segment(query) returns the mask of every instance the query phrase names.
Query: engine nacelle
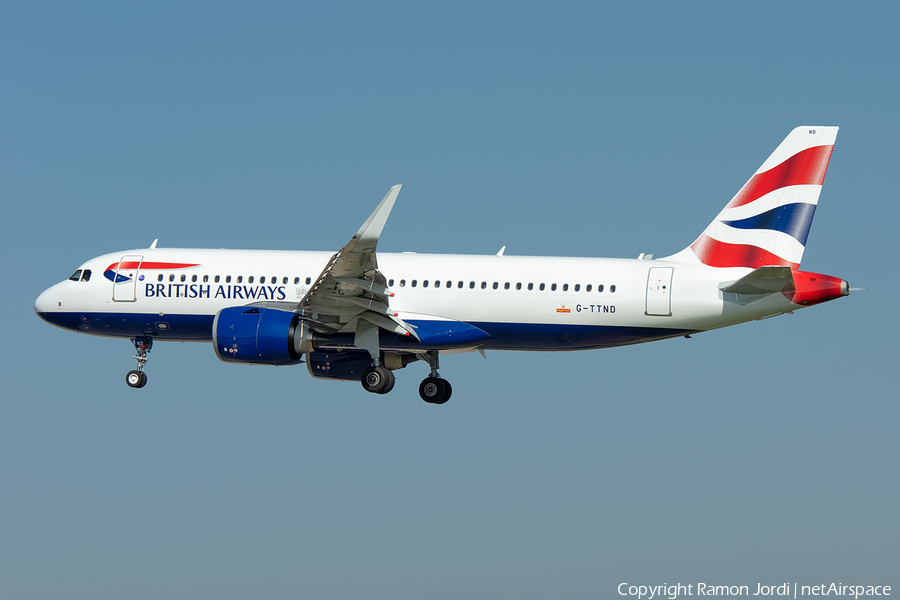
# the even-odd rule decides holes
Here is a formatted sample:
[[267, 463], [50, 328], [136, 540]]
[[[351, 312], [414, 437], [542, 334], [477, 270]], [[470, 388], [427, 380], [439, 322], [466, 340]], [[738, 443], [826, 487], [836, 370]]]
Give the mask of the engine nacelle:
[[227, 307], [218, 312], [213, 323], [213, 344], [218, 358], [224, 362], [272, 365], [292, 365], [301, 363], [303, 354], [315, 348], [309, 331], [296, 313], [276, 309], [249, 307]]

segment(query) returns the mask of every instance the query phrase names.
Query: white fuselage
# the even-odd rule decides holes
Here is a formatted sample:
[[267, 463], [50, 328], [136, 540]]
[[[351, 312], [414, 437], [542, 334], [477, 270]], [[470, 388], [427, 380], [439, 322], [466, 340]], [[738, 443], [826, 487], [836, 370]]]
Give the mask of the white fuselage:
[[[738, 279], [753, 270], [746, 268], [726, 269], [657, 260], [505, 256], [401, 254], [378, 253], [378, 268], [392, 293], [389, 306], [404, 321], [447, 319], [467, 323], [486, 331], [491, 337], [476, 347], [517, 350], [574, 350], [631, 344], [684, 335], [766, 317], [801, 308], [781, 294], [744, 298], [719, 291], [723, 280]], [[271, 301], [289, 309], [301, 300], [332, 256], [326, 252], [149, 248], [108, 254], [88, 261], [79, 270], [91, 270], [90, 281], [64, 281], [46, 290], [35, 302], [35, 311], [56, 326], [89, 334], [130, 338], [144, 336], [173, 341], [211, 341], [213, 316], [223, 308]], [[140, 265], [135, 268], [118, 269], [128, 261]]]

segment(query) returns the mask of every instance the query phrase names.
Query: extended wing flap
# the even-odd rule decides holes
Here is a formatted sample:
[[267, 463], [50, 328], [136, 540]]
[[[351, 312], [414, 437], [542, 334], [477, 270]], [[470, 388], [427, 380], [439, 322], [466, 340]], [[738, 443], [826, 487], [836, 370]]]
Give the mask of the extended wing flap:
[[793, 288], [794, 283], [791, 268], [786, 266], [764, 266], [756, 269], [747, 275], [735, 281], [721, 283], [718, 288], [723, 292], [747, 295], [761, 295], [777, 293]]
[[411, 336], [420, 341], [421, 341], [415, 329], [398, 317], [389, 315], [380, 315], [369, 312], [360, 315], [360, 318], [368, 321], [381, 328], [396, 334], [406, 336]]

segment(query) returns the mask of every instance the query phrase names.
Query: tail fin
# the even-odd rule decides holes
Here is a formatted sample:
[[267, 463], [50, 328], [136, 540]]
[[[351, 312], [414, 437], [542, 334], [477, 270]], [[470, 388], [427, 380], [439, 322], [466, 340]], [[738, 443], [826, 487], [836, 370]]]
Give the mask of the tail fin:
[[795, 270], [799, 267], [823, 182], [839, 127], [798, 127], [791, 132], [692, 245], [667, 259], [688, 262], [698, 262], [715, 267], [734, 267], [787, 266]]

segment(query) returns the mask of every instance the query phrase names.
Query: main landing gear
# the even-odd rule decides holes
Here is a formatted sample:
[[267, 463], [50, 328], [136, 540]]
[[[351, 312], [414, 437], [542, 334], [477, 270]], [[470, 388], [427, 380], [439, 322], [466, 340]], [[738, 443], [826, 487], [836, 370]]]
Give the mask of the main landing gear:
[[452, 388], [449, 382], [441, 378], [438, 372], [439, 364], [439, 355], [437, 351], [429, 351], [423, 357], [429, 365], [431, 369], [430, 376], [424, 379], [419, 386], [420, 397], [426, 402], [434, 404], [443, 404], [447, 402], [451, 396], [452, 392]]
[[144, 367], [148, 360], [148, 355], [152, 347], [152, 339], [148, 337], [142, 338], [133, 338], [131, 340], [135, 347], [136, 353], [132, 358], [137, 359], [137, 369], [129, 371], [126, 376], [126, 382], [129, 387], [136, 388], [142, 388], [147, 382], [147, 376], [143, 371]]
[[394, 372], [380, 364], [368, 368], [363, 372], [361, 380], [363, 388], [372, 393], [385, 394], [389, 392], [393, 389], [395, 382]]
[[[424, 379], [419, 386], [419, 394], [424, 401], [433, 404], [443, 404], [448, 401], [452, 393], [452, 388], [449, 382], [441, 378], [438, 372], [439, 360], [437, 350], [417, 355], [420, 359], [424, 360], [429, 364], [431, 371], [430, 376]], [[395, 382], [395, 377], [392, 369], [387, 367], [379, 360], [375, 360], [372, 365], [364, 370], [361, 377], [361, 384], [366, 391], [379, 394], [386, 394], [393, 389]], [[399, 363], [388, 361], [388, 364], [395, 368], [402, 368], [406, 366], [406, 362], [412, 362], [403, 360]]]

